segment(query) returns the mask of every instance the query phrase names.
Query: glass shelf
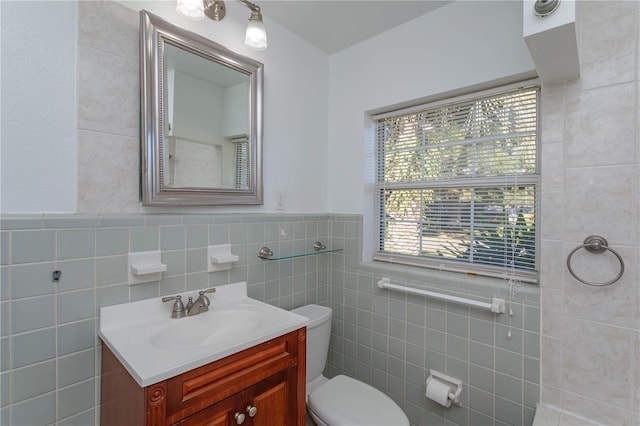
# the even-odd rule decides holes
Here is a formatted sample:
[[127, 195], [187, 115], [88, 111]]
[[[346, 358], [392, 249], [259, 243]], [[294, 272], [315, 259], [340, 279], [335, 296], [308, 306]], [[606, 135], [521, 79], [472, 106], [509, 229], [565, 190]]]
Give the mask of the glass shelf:
[[274, 253], [267, 247], [262, 247], [259, 252], [258, 256], [260, 259], [272, 261], [290, 259], [302, 257], [311, 256], [328, 253], [333, 253], [340, 252], [344, 249], [327, 249], [323, 244], [319, 242], [315, 242], [313, 248], [312, 252], [282, 256], [274, 256]]

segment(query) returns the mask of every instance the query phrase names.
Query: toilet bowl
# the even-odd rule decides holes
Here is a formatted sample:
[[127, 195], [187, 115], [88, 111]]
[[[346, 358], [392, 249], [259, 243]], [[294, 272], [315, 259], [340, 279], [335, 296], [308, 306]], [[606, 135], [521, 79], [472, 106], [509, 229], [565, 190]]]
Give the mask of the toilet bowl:
[[309, 319], [309, 324], [307, 330], [306, 377], [307, 387], [307, 410], [308, 414], [317, 426], [409, 426], [409, 421], [405, 414], [395, 402], [381, 391], [369, 385], [344, 375], [338, 375], [330, 380], [322, 375], [325, 366], [329, 345], [332, 312], [330, 308], [317, 305], [306, 305], [291, 311]]

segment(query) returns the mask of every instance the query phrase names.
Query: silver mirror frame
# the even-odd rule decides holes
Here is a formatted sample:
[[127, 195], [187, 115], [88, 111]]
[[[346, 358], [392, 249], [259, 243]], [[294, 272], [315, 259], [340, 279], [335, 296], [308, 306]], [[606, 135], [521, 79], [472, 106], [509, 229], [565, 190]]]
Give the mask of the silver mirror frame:
[[[262, 168], [263, 64], [250, 58], [238, 54], [219, 44], [170, 23], [142, 9], [140, 16], [141, 126], [141, 198], [144, 206], [211, 205], [263, 205]], [[249, 189], [205, 188], [177, 188], [164, 185], [164, 165], [162, 161], [165, 137], [164, 128], [165, 117], [163, 52], [165, 42], [226, 66], [249, 76], [250, 97], [249, 102]]]

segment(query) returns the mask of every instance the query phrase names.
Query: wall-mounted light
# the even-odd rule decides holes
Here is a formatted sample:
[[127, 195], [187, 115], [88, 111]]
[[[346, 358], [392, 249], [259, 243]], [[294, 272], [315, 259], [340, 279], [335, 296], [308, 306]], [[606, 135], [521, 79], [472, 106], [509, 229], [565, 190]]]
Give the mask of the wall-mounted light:
[[201, 20], [204, 16], [203, 1], [201, 0], [177, 0], [176, 10], [182, 15], [190, 19], [197, 20]]
[[[226, 11], [226, 7], [223, 0], [177, 0], [176, 10], [182, 15], [190, 19], [199, 20], [206, 16], [210, 19], [216, 21], [220, 21], [225, 17]], [[259, 6], [246, 0], [236, 0], [241, 4], [251, 10], [251, 14], [245, 35], [245, 45], [255, 50], [264, 50], [267, 46], [267, 39], [260, 8]]]

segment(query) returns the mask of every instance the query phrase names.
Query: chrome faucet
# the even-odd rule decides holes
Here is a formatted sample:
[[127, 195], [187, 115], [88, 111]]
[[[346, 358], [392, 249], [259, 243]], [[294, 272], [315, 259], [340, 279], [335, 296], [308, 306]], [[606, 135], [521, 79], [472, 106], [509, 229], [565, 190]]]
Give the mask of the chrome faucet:
[[162, 299], [162, 303], [175, 300], [172, 311], [171, 317], [175, 319], [189, 316], [193, 316], [209, 310], [210, 300], [205, 294], [208, 293], [214, 293], [217, 288], [211, 288], [199, 292], [199, 296], [194, 302], [190, 296], [185, 308], [180, 295], [164, 297]]
[[216, 290], [216, 288], [209, 288], [211, 289], [204, 290], [199, 292], [199, 296], [187, 310], [186, 316], [193, 316], [209, 310], [210, 300], [205, 294], [208, 293], [214, 293]]
[[180, 295], [175, 296], [162, 297], [162, 302], [165, 303], [172, 300], [176, 300], [173, 306], [172, 313], [171, 317], [175, 319], [186, 317], [187, 311], [185, 308]]

